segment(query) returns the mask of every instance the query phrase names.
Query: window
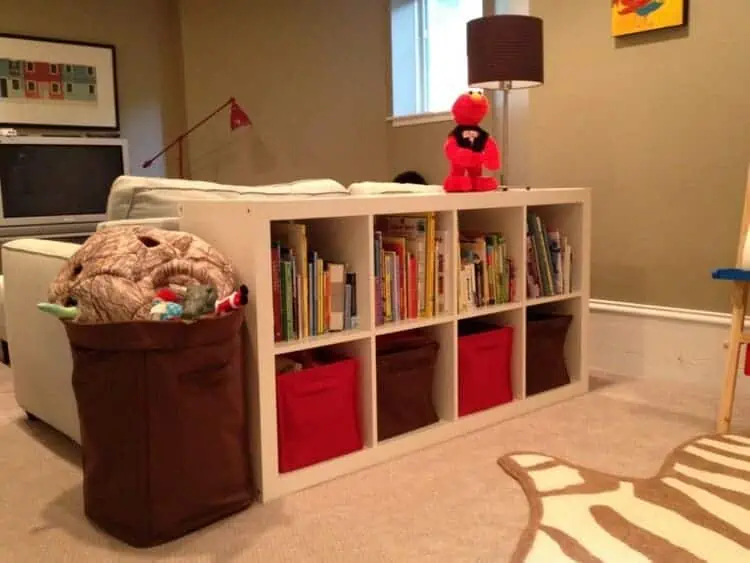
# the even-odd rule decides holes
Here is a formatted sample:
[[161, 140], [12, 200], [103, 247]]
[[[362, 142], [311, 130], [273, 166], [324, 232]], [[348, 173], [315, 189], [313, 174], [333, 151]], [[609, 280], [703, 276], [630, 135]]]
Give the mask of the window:
[[21, 86], [20, 85], [20, 80], [16, 79], [12, 79], [11, 83], [12, 85], [12, 89], [15, 90], [20, 90]]
[[30, 80], [26, 82], [26, 88], [28, 92], [35, 92], [36, 90], [36, 82], [31, 80]]
[[29, 72], [34, 72], [35, 70], [35, 64], [32, 62], [26, 62], [26, 71]]
[[49, 66], [50, 70], [50, 74], [55, 75], [57, 75], [59, 71], [58, 65], [54, 63], [51, 63]]
[[94, 95], [96, 93], [95, 86], [96, 85], [92, 85], [94, 84], [88, 86], [89, 93], [90, 95]]
[[60, 92], [60, 86], [58, 83], [54, 82], [52, 83], [51, 84], [51, 89], [53, 94], [59, 94]]
[[68, 93], [72, 93], [73, 91], [72, 83], [66, 83], [66, 92]]
[[483, 0], [391, 0], [392, 93], [394, 117], [417, 114], [449, 111], [454, 100], [467, 86], [466, 41], [466, 25], [468, 21], [483, 16]]

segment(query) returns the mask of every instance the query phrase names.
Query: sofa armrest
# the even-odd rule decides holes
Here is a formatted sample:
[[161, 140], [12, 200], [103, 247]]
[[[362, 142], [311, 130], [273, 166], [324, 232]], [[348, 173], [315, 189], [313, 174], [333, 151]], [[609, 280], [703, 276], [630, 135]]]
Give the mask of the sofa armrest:
[[157, 217], [153, 218], [124, 219], [105, 221], [97, 225], [97, 231], [108, 228], [124, 226], [145, 226], [154, 227], [166, 230], [174, 231], [179, 230], [180, 221], [180, 217]]
[[80, 245], [73, 243], [45, 239], [23, 238], [13, 240], [6, 243], [2, 246], [3, 258], [3, 262], [7, 252], [9, 256], [14, 253], [40, 257], [43, 259], [51, 259], [61, 266], [60, 261], [64, 261], [71, 257], [78, 249]]
[[17, 239], [3, 245], [2, 252], [5, 315], [7, 327], [7, 338], [13, 372], [15, 396], [19, 406], [75, 440], [81, 440], [71, 379], [72, 369], [72, 359], [65, 331], [61, 322], [53, 317], [38, 310], [37, 303], [48, 300], [48, 288], [67, 260], [80, 246], [75, 244], [50, 240], [30, 239]]

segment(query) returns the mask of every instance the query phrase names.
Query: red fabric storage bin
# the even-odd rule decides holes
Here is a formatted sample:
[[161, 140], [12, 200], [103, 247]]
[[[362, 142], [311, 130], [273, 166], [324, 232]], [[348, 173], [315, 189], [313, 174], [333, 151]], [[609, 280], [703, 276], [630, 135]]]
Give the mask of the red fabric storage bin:
[[360, 426], [359, 405], [358, 360], [353, 358], [329, 358], [328, 362], [306, 367], [299, 371], [280, 373], [276, 375], [279, 471], [283, 473], [311, 465], [361, 449], [363, 444]]
[[469, 414], [512, 401], [511, 366], [513, 335], [513, 329], [510, 325], [502, 327], [477, 323], [459, 328], [458, 349], [458, 382], [459, 392], [458, 403], [459, 417]]

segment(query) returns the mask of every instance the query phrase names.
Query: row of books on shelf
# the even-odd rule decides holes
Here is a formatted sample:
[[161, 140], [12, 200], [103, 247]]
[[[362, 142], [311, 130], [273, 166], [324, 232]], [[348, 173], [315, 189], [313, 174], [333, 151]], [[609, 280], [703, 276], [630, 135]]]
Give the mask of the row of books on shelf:
[[286, 341], [354, 328], [358, 327], [356, 291], [357, 287], [356, 274], [348, 270], [345, 264], [326, 260], [317, 250], [308, 248], [307, 225], [300, 223], [281, 222], [272, 224], [272, 246], [271, 250], [274, 322], [274, 341]]
[[572, 285], [571, 281], [573, 250], [565, 234], [556, 229], [550, 229], [538, 214], [529, 212], [527, 216], [527, 238], [526, 242], [527, 258], [527, 297], [534, 298], [552, 296], [571, 292]]
[[[358, 328], [357, 303], [357, 275], [335, 257], [323, 256], [317, 249], [309, 248], [307, 224], [291, 222], [273, 222], [272, 227], [272, 257], [274, 331], [275, 341], [286, 341], [338, 331]], [[428, 213], [378, 217], [375, 222], [374, 249], [375, 323], [379, 325], [390, 322], [431, 317], [447, 311], [446, 297], [447, 231], [438, 229], [434, 211]], [[500, 232], [461, 231], [458, 237], [457, 309], [461, 312], [474, 308], [517, 301], [516, 265], [510, 255], [506, 238]], [[570, 293], [573, 249], [564, 233], [548, 227], [538, 214], [529, 212], [527, 228], [527, 297], [533, 298]]]
[[445, 288], [447, 232], [437, 229], [435, 212], [428, 213], [378, 217], [375, 225], [374, 246], [375, 300], [375, 316], [376, 324], [435, 316], [446, 311], [446, 293]]
[[515, 266], [508, 252], [507, 243], [502, 233], [461, 232], [459, 236], [459, 247], [460, 259], [458, 275], [458, 311], [462, 312], [474, 308], [511, 302], [515, 300]]

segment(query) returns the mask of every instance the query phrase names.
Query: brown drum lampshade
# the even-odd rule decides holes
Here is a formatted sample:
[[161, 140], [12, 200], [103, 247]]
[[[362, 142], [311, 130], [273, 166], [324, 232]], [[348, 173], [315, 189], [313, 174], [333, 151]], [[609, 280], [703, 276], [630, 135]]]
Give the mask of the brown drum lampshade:
[[527, 88], [541, 85], [544, 81], [543, 46], [543, 24], [540, 18], [523, 15], [494, 15], [468, 21], [467, 29], [468, 82], [473, 87], [492, 89], [511, 88]]

